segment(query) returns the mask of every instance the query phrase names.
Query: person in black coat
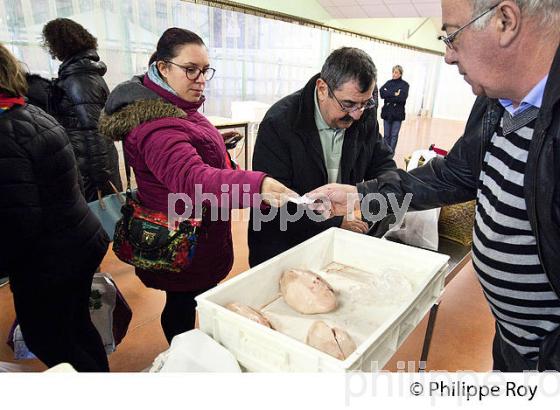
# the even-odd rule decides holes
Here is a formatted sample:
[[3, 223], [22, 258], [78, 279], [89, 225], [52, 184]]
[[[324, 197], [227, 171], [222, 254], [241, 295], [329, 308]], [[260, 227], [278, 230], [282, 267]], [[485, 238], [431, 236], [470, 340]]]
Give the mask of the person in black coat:
[[385, 141], [390, 148], [395, 151], [402, 122], [405, 120], [405, 106], [409, 91], [409, 84], [402, 79], [403, 69], [400, 65], [395, 65], [392, 71], [392, 79], [385, 83], [380, 90], [380, 96], [385, 102], [381, 112], [381, 117], [384, 121], [384, 137]]
[[40, 108], [48, 113], [49, 107], [49, 102], [51, 91], [52, 82], [36, 74], [27, 73], [26, 76], [28, 90], [26, 95], [28, 104], [30, 104]]
[[79, 175], [73, 151], [63, 127], [41, 109], [25, 102], [24, 97], [27, 85], [24, 74], [16, 59], [0, 43], [0, 159], [0, 217], [3, 233], [0, 237], [0, 272], [8, 273], [17, 316], [27, 347], [49, 367], [68, 361], [77, 371], [108, 371], [109, 367], [102, 340], [91, 320], [89, 312], [89, 298], [93, 276], [108, 248], [109, 239], [98, 220], [88, 208], [79, 186]]
[[66, 130], [75, 153], [84, 184], [86, 201], [90, 202], [98, 199], [98, 192], [105, 196], [114, 192], [109, 181], [121, 192], [122, 184], [119, 171], [118, 154], [114, 143], [103, 136], [97, 130], [98, 120], [109, 93], [109, 89], [103, 77], [107, 70], [106, 66], [100, 59], [97, 53], [97, 40], [81, 25], [69, 19], [59, 18], [47, 23], [42, 30], [44, 44], [52, 56], [62, 61], [58, 71], [58, 78], [52, 82], [48, 112], [55, 117]]
[[[280, 100], [269, 109], [259, 127], [253, 158], [253, 169], [266, 173], [301, 195], [329, 182], [346, 181], [353, 184], [370, 178], [384, 171], [396, 168], [392, 153], [380, 136], [373, 94], [376, 82], [376, 68], [370, 57], [361, 49], [344, 47], [332, 52], [323, 65], [321, 72], [310, 79], [304, 88]], [[255, 266], [331, 227], [338, 227], [363, 234], [369, 229], [365, 222], [344, 216], [317, 222], [305, 215], [297, 221], [288, 223], [286, 229], [282, 228], [279, 215], [271, 221], [259, 224], [256, 219], [257, 213], [252, 211], [248, 235], [250, 265]], [[287, 205], [290, 214], [297, 212], [293, 203]]]

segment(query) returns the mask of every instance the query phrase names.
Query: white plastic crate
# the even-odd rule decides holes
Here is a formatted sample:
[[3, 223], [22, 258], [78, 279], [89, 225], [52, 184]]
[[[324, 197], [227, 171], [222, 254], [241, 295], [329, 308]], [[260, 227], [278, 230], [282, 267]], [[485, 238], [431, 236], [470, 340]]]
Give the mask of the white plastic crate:
[[[439, 297], [443, 289], [448, 256], [350, 232], [337, 228], [332, 228], [295, 247], [219, 285], [196, 298], [200, 329], [227, 348], [247, 371], [284, 372], [336, 372], [356, 370], [367, 371], [378, 370], [382, 368]], [[340, 292], [341, 306], [332, 313], [317, 315], [302, 315], [295, 313], [283, 319], [283, 312], [289, 310], [279, 295], [279, 278], [284, 271], [291, 268], [307, 269], [317, 272], [333, 285], [336, 291], [356, 272], [378, 278], [383, 274], [403, 277], [410, 286], [401, 298], [388, 304], [386, 300], [373, 301], [358, 292], [347, 292], [353, 287], [346, 284], [347, 289]], [[341, 361], [305, 344], [305, 335], [300, 329], [318, 319], [324, 320], [345, 329], [356, 340], [357, 348], [346, 360]], [[239, 302], [264, 311], [276, 326], [287, 329], [290, 335], [267, 328], [224, 308], [230, 302]], [[345, 267], [344, 273], [338, 273], [337, 267]]]

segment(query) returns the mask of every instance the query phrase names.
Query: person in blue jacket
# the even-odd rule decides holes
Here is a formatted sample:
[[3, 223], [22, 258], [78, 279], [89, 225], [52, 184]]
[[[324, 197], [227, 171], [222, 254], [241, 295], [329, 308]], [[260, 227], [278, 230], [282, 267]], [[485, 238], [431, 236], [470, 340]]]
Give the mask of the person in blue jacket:
[[403, 69], [400, 65], [395, 65], [392, 70], [392, 79], [385, 83], [380, 90], [380, 97], [385, 100], [381, 113], [381, 117], [384, 121], [384, 139], [388, 146], [395, 152], [399, 133], [402, 121], [405, 119], [405, 106], [409, 90], [409, 84], [402, 79]]

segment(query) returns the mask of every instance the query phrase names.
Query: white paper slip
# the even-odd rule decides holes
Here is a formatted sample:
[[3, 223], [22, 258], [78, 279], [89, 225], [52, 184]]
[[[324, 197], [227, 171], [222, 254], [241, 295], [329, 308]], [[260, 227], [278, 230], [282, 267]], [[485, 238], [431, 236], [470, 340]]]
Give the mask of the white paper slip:
[[307, 205], [312, 204], [316, 201], [314, 199], [310, 198], [305, 195], [298, 197], [291, 197], [290, 196], [289, 201], [294, 203], [296, 204], [300, 204]]

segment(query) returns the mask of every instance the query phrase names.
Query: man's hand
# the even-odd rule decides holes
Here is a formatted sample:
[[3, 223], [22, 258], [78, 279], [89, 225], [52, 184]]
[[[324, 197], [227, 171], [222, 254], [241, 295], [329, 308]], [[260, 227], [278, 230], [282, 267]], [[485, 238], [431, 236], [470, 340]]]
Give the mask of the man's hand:
[[401, 91], [401, 89], [399, 89], [396, 93], [395, 91], [395, 96], [399, 96]]
[[291, 190], [284, 185], [278, 181], [270, 177], [265, 177], [262, 183], [261, 188], [261, 193], [263, 201], [268, 204], [275, 207], [280, 207], [286, 203], [289, 198], [296, 197], [300, 197], [297, 193]]
[[367, 232], [369, 228], [366, 222], [363, 221], [354, 217], [350, 221], [348, 215], [345, 215], [341, 225], [340, 224], [340, 228], [351, 231], [364, 234], [367, 233]]
[[360, 202], [356, 186], [339, 184], [329, 184], [316, 189], [307, 194], [309, 198], [313, 199], [317, 202], [309, 207], [319, 212], [328, 218], [335, 216], [344, 216], [353, 213], [354, 210], [359, 209]]

